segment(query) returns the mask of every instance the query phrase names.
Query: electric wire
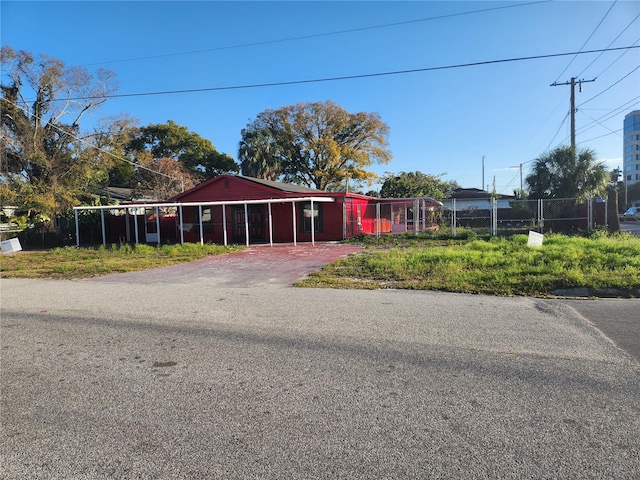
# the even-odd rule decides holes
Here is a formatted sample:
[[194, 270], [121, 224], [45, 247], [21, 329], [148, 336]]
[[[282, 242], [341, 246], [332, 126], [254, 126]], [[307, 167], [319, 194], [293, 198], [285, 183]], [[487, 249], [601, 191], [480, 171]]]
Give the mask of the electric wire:
[[[631, 25], [637, 21], [640, 16], [640, 14], [638, 14], [620, 33], [618, 36], [607, 45], [607, 48], [614, 44]], [[580, 77], [586, 70], [598, 60], [603, 53], [601, 53], [575, 77]], [[600, 76], [605, 72], [623, 56], [628, 52], [624, 52], [615, 60], [601, 72], [596, 77], [596, 78]], [[634, 44], [638, 42], [637, 40]]]
[[565, 123], [567, 119], [570, 116], [570, 112], [567, 112], [564, 118], [558, 128], [556, 132], [545, 149], [543, 150], [545, 151], [549, 151], [551, 146], [553, 143], [558, 134]]
[[[581, 52], [586, 45], [593, 36], [605, 19], [613, 8], [617, 2], [617, 0], [615, 0], [598, 24], [589, 36], [582, 46], [579, 51]], [[557, 79], [556, 79], [555, 83], [557, 83], [560, 77], [564, 74], [578, 56], [576, 54], [571, 60], [564, 70], [559, 74]]]
[[196, 54], [217, 51], [235, 49], [280, 43], [339, 35], [358, 32], [392, 27], [413, 24], [430, 21], [501, 10], [552, 2], [554, 0], [540, 0], [530, 2], [489, 8], [455, 13], [385, 24], [353, 28], [343, 30], [276, 39], [226, 46], [182, 52], [146, 56], [127, 59], [98, 62], [84, 64], [81, 66], [91, 66], [162, 58]]
[[66, 101], [73, 100], [104, 98], [123, 98], [196, 93], [272, 87], [318, 83], [398, 75], [454, 69], [532, 60], [555, 58], [566, 56], [625, 50], [640, 48], [640, 46], [630, 46], [575, 52], [570, 52], [519, 57], [450, 65], [393, 71], [322, 78], [264, 83], [190, 89], [173, 90], [150, 92], [144, 92], [98, 96], [83, 96], [65, 99]]
[[[640, 99], [640, 96], [637, 96], [619, 106], [613, 109], [609, 110], [609, 112], [598, 119], [598, 120], [603, 121], [609, 120], [628, 108], [638, 103], [638, 99]], [[576, 133], [582, 133], [594, 127], [593, 123], [590, 123], [578, 129]]]
[[580, 107], [593, 100], [606, 92], [625, 79], [639, 69], [640, 69], [640, 65], [638, 65], [638, 66], [629, 72], [617, 81], [599, 93], [584, 102], [577, 106]]

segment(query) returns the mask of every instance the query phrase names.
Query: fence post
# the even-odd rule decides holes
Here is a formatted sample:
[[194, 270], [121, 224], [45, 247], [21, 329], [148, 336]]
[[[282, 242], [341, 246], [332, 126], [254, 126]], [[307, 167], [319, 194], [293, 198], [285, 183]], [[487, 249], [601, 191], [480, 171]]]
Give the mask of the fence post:
[[496, 236], [497, 234], [497, 201], [496, 199], [492, 197], [491, 200], [491, 236]]
[[457, 236], [456, 223], [456, 199], [454, 198], [452, 199], [451, 208], [452, 208], [451, 213], [451, 220], [452, 236]]
[[538, 199], [538, 227], [539, 233], [543, 233], [544, 231], [544, 222], [543, 201], [542, 199]]

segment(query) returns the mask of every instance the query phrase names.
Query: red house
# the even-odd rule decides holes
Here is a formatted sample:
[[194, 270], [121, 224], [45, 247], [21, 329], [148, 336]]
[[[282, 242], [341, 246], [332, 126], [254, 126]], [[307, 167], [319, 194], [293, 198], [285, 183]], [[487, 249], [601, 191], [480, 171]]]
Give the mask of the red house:
[[103, 212], [103, 243], [106, 244], [107, 234], [104, 224], [104, 210], [110, 210], [108, 236], [112, 242], [122, 241], [155, 243], [168, 242], [209, 242], [223, 244], [288, 243], [343, 240], [361, 234], [380, 234], [396, 232], [420, 231], [434, 227], [440, 202], [429, 198], [411, 199], [382, 199], [349, 192], [326, 192], [297, 185], [226, 174], [215, 177], [163, 202], [151, 203], [132, 203], [115, 206], [91, 207], [76, 207], [76, 210], [99, 209]]

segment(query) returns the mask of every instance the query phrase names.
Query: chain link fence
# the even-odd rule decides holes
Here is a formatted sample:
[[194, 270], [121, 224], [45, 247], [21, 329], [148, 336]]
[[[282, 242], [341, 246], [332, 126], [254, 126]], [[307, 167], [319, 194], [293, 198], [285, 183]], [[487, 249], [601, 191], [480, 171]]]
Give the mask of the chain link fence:
[[446, 199], [439, 201], [427, 198], [413, 199], [386, 199], [374, 204], [359, 204], [346, 202], [345, 207], [344, 239], [363, 233], [371, 233], [377, 236], [389, 234], [417, 233], [449, 228], [454, 236], [461, 229], [471, 230], [479, 234], [506, 235], [535, 231], [541, 233], [553, 232], [566, 233], [590, 230], [607, 226], [607, 201], [599, 198], [580, 200], [575, 198], [563, 199], [544, 199], [526, 200], [485, 198], [471, 199]]
[[561, 199], [513, 200], [480, 198], [459, 200], [453, 199], [443, 199], [441, 227], [451, 227], [454, 236], [459, 228], [469, 229], [481, 233], [488, 233], [492, 235], [522, 233], [530, 231], [567, 233], [581, 231], [586, 231], [607, 226], [607, 201], [599, 198], [592, 198], [585, 200], [579, 200], [575, 198]]

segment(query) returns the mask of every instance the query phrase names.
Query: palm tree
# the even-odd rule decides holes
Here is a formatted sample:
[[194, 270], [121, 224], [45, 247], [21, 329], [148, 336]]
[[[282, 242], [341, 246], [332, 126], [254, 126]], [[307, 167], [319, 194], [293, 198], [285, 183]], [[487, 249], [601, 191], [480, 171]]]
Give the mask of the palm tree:
[[267, 129], [244, 129], [242, 132], [242, 139], [239, 146], [239, 154], [240, 166], [242, 175], [271, 180], [278, 180], [282, 172], [280, 164], [280, 159], [276, 152], [277, 148]]
[[554, 150], [541, 155], [535, 162], [532, 173], [526, 177], [530, 198], [574, 198], [583, 199], [594, 196], [602, 196], [606, 194], [609, 178], [609, 174], [603, 162], [598, 162], [595, 158], [595, 153], [589, 149], [580, 149], [576, 151], [568, 146], [560, 146]]

